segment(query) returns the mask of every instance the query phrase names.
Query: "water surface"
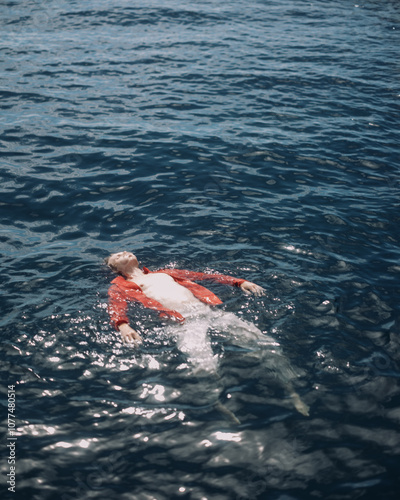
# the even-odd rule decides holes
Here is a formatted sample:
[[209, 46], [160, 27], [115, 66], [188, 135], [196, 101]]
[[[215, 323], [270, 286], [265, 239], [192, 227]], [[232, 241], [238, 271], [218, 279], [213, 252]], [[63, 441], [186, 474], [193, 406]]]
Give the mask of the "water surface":
[[[155, 500], [352, 499], [397, 498], [400, 445], [399, 336], [399, 85], [400, 7], [397, 1], [243, 1], [215, 1], [33, 0], [0, 3], [1, 182], [2, 306], [1, 369], [4, 419], [6, 415], [6, 384], [15, 384], [18, 426], [16, 494], [3, 490], [10, 498]], [[311, 409], [310, 417], [301, 416], [261, 363], [252, 362], [215, 332], [209, 337], [219, 364], [220, 381], [192, 376], [166, 327], [151, 310], [133, 309], [133, 319], [146, 341], [138, 352], [123, 346], [109, 324], [106, 309], [108, 283], [113, 277], [101, 264], [107, 253], [126, 248], [135, 252], [143, 264], [153, 269], [167, 266], [229, 274], [257, 282], [268, 290], [265, 298], [250, 298], [233, 288], [209, 285], [224, 301], [224, 309], [250, 321], [279, 342], [288, 359], [302, 372], [297, 388]], [[234, 425], [209, 400], [217, 388], [221, 402], [242, 421]], [[3, 457], [1, 467], [4, 477], [10, 469]]]

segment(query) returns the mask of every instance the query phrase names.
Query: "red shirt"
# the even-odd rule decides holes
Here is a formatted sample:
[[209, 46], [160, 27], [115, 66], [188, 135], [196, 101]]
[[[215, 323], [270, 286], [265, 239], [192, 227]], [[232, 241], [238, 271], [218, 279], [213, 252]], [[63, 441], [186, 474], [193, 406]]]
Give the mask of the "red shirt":
[[[108, 292], [109, 298], [109, 304], [108, 309], [112, 325], [117, 329], [120, 324], [130, 322], [126, 314], [127, 308], [129, 302], [139, 302], [148, 308], [160, 311], [160, 316], [174, 318], [180, 321], [184, 321], [184, 317], [179, 313], [164, 307], [161, 303], [146, 296], [137, 284], [127, 280], [123, 276], [119, 276], [112, 281]], [[172, 269], [165, 269], [154, 272], [168, 274], [178, 283], [191, 291], [195, 297], [204, 303], [211, 305], [217, 305], [223, 302], [212, 292], [206, 288], [193, 282], [192, 280], [196, 281], [209, 280], [220, 283], [239, 287], [245, 280], [219, 274], [209, 274], [184, 270]], [[143, 266], [143, 270], [144, 274], [153, 273]]]

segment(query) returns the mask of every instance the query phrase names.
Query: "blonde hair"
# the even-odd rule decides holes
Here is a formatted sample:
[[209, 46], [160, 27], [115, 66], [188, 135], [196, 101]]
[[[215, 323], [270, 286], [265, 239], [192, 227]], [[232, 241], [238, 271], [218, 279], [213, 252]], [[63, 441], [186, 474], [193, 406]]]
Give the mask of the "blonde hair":
[[109, 262], [113, 254], [110, 255], [104, 259], [104, 263], [114, 272], [121, 275], [121, 274], [116, 267]]

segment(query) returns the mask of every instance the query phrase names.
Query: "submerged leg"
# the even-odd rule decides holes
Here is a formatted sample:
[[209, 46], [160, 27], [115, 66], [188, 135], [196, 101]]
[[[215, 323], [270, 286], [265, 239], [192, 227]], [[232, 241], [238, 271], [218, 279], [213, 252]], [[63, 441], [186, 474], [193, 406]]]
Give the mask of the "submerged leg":
[[299, 395], [294, 389], [291, 383], [286, 384], [286, 390], [288, 391], [291, 398], [295, 407], [298, 412], [305, 416], [309, 416], [309, 406], [301, 399]]
[[208, 330], [209, 324], [203, 317], [187, 319], [185, 323], [178, 328], [177, 335], [177, 341], [178, 347], [187, 357], [189, 366], [194, 374], [205, 373], [216, 373], [218, 364], [217, 356], [213, 353], [210, 341], [208, 337]]
[[228, 332], [232, 335], [233, 344], [248, 350], [247, 356], [255, 357], [278, 382], [285, 390], [291, 398], [294, 406], [298, 412], [308, 417], [309, 413], [309, 407], [302, 400], [296, 391], [293, 386], [293, 381], [299, 377], [299, 375], [284, 355], [278, 342], [271, 337], [263, 333], [252, 323], [242, 320], [232, 313], [228, 313], [223, 311], [218, 311], [212, 326]]
[[230, 420], [233, 423], [238, 425], [241, 423], [240, 421], [232, 411], [231, 411], [224, 405], [219, 401], [217, 401], [214, 406], [214, 407]]
[[222, 390], [220, 383], [220, 378], [217, 371], [218, 367], [218, 357], [213, 353], [208, 334], [210, 323], [209, 318], [201, 317], [195, 317], [187, 320], [184, 325], [180, 326], [177, 338], [178, 348], [187, 355], [188, 366], [194, 376], [207, 376], [208, 381], [197, 393], [196, 397], [205, 401], [211, 397], [214, 400], [213, 407], [235, 424], [240, 424], [239, 419], [224, 405], [219, 400], [219, 396]]

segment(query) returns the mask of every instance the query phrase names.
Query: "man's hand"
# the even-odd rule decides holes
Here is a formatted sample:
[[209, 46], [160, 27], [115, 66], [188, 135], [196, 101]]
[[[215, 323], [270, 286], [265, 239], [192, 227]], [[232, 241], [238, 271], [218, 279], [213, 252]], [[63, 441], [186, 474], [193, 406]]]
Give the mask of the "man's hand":
[[250, 294], [252, 293], [257, 296], [261, 296], [265, 294], [265, 289], [258, 285], [254, 283], [248, 281], [244, 281], [240, 286], [240, 287], [246, 294]]
[[126, 323], [123, 323], [118, 327], [121, 334], [122, 340], [125, 343], [132, 343], [135, 345], [137, 345], [142, 342], [142, 339], [138, 332], [137, 332]]

